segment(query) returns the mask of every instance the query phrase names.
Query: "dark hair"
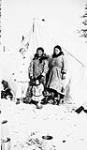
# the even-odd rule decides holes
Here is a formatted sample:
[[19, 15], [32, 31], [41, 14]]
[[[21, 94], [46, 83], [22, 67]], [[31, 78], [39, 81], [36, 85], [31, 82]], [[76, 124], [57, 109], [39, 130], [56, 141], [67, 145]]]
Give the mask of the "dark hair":
[[4, 80], [1, 81], [3, 82], [1, 82], [4, 88], [5, 89], [9, 87], [8, 82]]
[[[53, 54], [52, 57], [57, 57], [61, 55], [65, 55], [64, 54], [61, 47], [58, 45], [56, 45], [53, 50]], [[60, 50], [59, 54], [57, 55], [55, 54], [55, 50], [56, 48]]]
[[61, 51], [62, 51], [62, 48], [58, 45], [57, 44], [54, 48], [54, 51], [56, 47], [57, 48]]
[[[39, 59], [40, 64], [41, 63], [42, 63], [43, 60], [46, 60], [50, 57], [44, 53], [44, 49], [41, 47], [39, 47], [39, 49], [38, 47], [34, 56], [33, 60], [40, 58]], [[42, 56], [39, 58], [38, 53], [39, 50], [43, 51], [42, 52]]]
[[44, 54], [44, 49], [42, 47], [38, 47], [35, 54], [33, 59], [37, 59], [39, 56], [38, 55], [38, 51], [41, 50], [42, 52], [42, 57]]
[[41, 52], [44, 53], [44, 49], [42, 47], [38, 47], [36, 51], [37, 54], [39, 50], [43, 51]]

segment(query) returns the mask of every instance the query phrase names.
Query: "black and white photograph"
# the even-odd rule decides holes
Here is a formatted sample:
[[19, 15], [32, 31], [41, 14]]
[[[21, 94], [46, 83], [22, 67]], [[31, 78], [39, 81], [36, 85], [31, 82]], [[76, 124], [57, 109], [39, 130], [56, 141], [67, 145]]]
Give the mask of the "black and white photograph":
[[87, 150], [87, 0], [0, 0], [0, 82], [1, 99], [0, 108], [1, 126], [0, 137], [1, 135], [0, 146], [1, 150]]

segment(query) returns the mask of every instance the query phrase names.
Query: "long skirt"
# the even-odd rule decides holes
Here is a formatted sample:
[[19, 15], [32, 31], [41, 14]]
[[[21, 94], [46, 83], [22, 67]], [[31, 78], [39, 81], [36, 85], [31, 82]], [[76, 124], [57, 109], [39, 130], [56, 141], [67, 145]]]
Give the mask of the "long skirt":
[[49, 88], [57, 91], [58, 93], [63, 94], [64, 94], [63, 85], [61, 77], [62, 78], [61, 70], [57, 67], [56, 66], [54, 67], [50, 70], [48, 81], [47, 84], [47, 88]]

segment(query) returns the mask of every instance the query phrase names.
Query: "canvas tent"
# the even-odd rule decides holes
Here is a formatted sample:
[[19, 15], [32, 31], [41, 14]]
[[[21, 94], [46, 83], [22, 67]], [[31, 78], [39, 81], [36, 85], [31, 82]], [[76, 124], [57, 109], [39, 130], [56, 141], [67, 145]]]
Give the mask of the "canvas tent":
[[[59, 45], [61, 46], [64, 52], [67, 59], [68, 65], [68, 72], [67, 77], [69, 82], [70, 80], [70, 93], [72, 98], [72, 102], [79, 106], [79, 105], [84, 104], [87, 102], [86, 98], [87, 96], [87, 67], [77, 57], [64, 48], [59, 44], [57, 40], [53, 39], [49, 33], [48, 33], [44, 27], [44, 23], [45, 21], [44, 19], [40, 20], [39, 19], [35, 19], [33, 20], [33, 24], [31, 27], [29, 34], [27, 35], [22, 36], [22, 40], [21, 40], [19, 49], [24, 48], [26, 51], [26, 68], [28, 69], [29, 64], [34, 55], [36, 51], [37, 47], [42, 46], [47, 54], [50, 55], [51, 55], [53, 51], [53, 47], [58, 44]], [[13, 71], [14, 72], [17, 72], [16, 65], [17, 67], [19, 63], [19, 69], [20, 67], [20, 59], [21, 55], [20, 53], [15, 51], [14, 53], [10, 52], [3, 52], [2, 55], [2, 65], [3, 69], [2, 68], [3, 75], [2, 73], [3, 78], [4, 78], [9, 81], [10, 84], [14, 91], [16, 92], [16, 89], [17, 85], [14, 81], [14, 78], [16, 77], [12, 76]], [[12, 67], [6, 69], [9, 65], [10, 63]], [[6, 60], [6, 62], [3, 61], [4, 60]]]

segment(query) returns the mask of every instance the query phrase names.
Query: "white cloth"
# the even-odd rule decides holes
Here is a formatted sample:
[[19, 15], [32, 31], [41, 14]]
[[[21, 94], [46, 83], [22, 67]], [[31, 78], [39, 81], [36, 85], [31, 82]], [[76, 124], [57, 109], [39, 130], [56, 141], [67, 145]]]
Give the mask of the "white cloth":
[[44, 89], [43, 84], [38, 85], [34, 86], [33, 85], [32, 91], [33, 93], [32, 100], [40, 102], [44, 97], [43, 94]]
[[16, 98], [22, 98], [26, 96], [26, 90], [27, 92], [29, 78], [28, 77], [28, 69], [29, 63], [28, 62], [28, 58], [23, 58], [20, 54], [20, 56], [16, 70], [15, 76], [17, 85]]
[[27, 58], [20, 57], [20, 58], [17, 65], [16, 72], [16, 80], [19, 81], [28, 81], [28, 66], [29, 66]]
[[21, 81], [17, 83], [17, 87], [16, 98], [24, 98], [26, 96], [26, 92], [28, 87], [28, 82], [24, 81], [26, 82], [24, 82]]

